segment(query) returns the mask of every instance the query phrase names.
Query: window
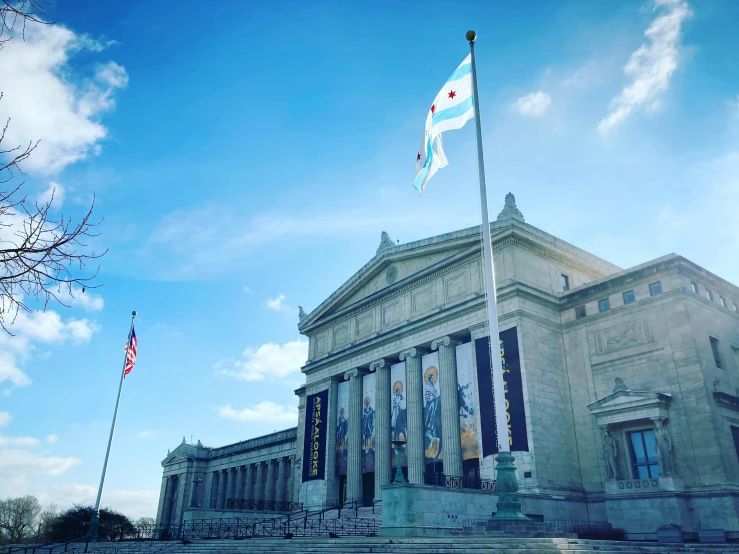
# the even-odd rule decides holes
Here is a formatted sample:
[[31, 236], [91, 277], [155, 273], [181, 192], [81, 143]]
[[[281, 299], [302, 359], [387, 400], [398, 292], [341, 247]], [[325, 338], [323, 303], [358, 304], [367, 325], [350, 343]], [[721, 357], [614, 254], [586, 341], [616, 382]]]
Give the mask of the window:
[[649, 285], [650, 295], [654, 296], [658, 295], [662, 293], [662, 289], [661, 282], [657, 281], [659, 282], [652, 283]]
[[641, 430], [643, 431], [628, 432], [633, 478], [637, 479], [654, 478], [658, 478], [660, 474], [660, 469], [656, 451], [654, 434], [653, 430]]
[[713, 301], [713, 296], [712, 292], [708, 289], [705, 290], [706, 294], [706, 297], [711, 301]]
[[714, 337], [709, 337], [713, 356], [716, 367], [723, 369], [724, 367], [721, 357], [720, 352], [719, 340]]
[[727, 307], [725, 299], [721, 296], [719, 296], [719, 301], [722, 307], [726, 308]]
[[698, 287], [697, 283], [691, 281], [692, 292], [698, 294]]
[[633, 290], [623, 292], [623, 296], [624, 304], [629, 304], [635, 302], [635, 295]]
[[731, 349], [735, 364], [736, 367], [739, 368], [739, 347], [737, 347], [733, 345], [731, 345]]
[[575, 308], [575, 313], [576, 319], [580, 319], [586, 317], [586, 310], [585, 306], [580, 306]]
[[569, 290], [570, 287], [568, 275], [562, 274], [561, 275], [561, 280], [562, 290], [565, 291]]
[[600, 312], [604, 312], [610, 309], [610, 303], [608, 298], [600, 300], [599, 300], [598, 304], [599, 306], [599, 310]]
[[735, 452], [736, 450], [738, 461], [739, 459], [739, 428], [734, 426], [730, 426], [735, 447]]

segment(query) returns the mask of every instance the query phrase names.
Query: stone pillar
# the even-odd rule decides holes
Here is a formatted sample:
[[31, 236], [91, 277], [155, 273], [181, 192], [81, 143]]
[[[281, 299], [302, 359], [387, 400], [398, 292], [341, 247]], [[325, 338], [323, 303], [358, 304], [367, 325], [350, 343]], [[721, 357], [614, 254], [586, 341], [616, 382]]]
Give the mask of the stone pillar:
[[256, 474], [256, 481], [254, 485], [254, 501], [265, 501], [264, 492], [264, 471], [265, 467], [263, 463], [257, 463]]
[[390, 458], [391, 454], [390, 441], [391, 437], [390, 420], [390, 364], [383, 359], [370, 363], [370, 371], [376, 371], [375, 444], [375, 500], [382, 500], [382, 487], [390, 483]]
[[431, 345], [432, 350], [439, 350], [439, 380], [441, 399], [443, 466], [445, 476], [462, 477], [461, 440], [459, 422], [459, 406], [456, 364], [456, 346], [460, 343], [447, 336], [434, 340]]
[[209, 493], [209, 500], [208, 507], [211, 509], [215, 509], [217, 506], [218, 492], [220, 484], [220, 472], [215, 471], [212, 472], [211, 485]]
[[243, 489], [244, 474], [243, 467], [237, 466], [234, 470], [236, 473], [236, 477], [234, 486], [233, 497], [235, 499], [242, 499]]
[[346, 372], [344, 377], [350, 381], [347, 447], [347, 500], [356, 500], [362, 497], [361, 429], [362, 411], [362, 375], [356, 368]]
[[216, 504], [216, 509], [223, 509], [225, 502], [225, 490], [227, 479], [227, 470], [223, 470], [218, 472], [218, 488]]
[[265, 488], [265, 501], [271, 502], [275, 502], [275, 465], [274, 460], [268, 460], [267, 463], [266, 479]]
[[288, 466], [287, 471], [288, 475], [287, 486], [287, 502], [298, 502], [299, 500], [298, 495], [295, 491], [296, 487], [295, 486], [296, 473], [295, 466], [295, 456], [291, 456], [288, 460]]
[[173, 498], [176, 485], [176, 479], [173, 475], [167, 478], [165, 490], [164, 501], [161, 520], [161, 525], [165, 526], [171, 524]]
[[408, 434], [406, 448], [408, 463], [408, 482], [414, 484], [424, 484], [425, 459], [424, 446], [423, 393], [422, 357], [426, 352], [419, 348], [412, 348], [400, 353], [400, 360], [406, 362], [406, 396], [407, 424]]
[[254, 491], [253, 487], [254, 473], [254, 465], [250, 464], [246, 466], [246, 472], [244, 492], [244, 500], [252, 500]]
[[285, 457], [280, 457], [278, 463], [279, 463], [278, 467], [276, 487], [275, 500], [279, 502], [284, 502], [286, 499], [286, 469], [287, 461]]
[[224, 470], [224, 479], [225, 483], [223, 501], [221, 508], [225, 510], [227, 506], [228, 499], [232, 497], [232, 493], [234, 477], [234, 473], [232, 468], [227, 468], [229, 469]]
[[207, 509], [211, 508], [211, 502], [213, 482], [213, 472], [208, 471], [205, 475], [205, 481], [203, 485], [203, 489], [202, 498], [203, 498], [202, 505], [203, 508]]
[[327, 432], [325, 473], [326, 483], [326, 501], [338, 500], [339, 488], [339, 480], [336, 469], [336, 434], [338, 382], [337, 378], [332, 378], [329, 384], [328, 409], [326, 414], [327, 420]]

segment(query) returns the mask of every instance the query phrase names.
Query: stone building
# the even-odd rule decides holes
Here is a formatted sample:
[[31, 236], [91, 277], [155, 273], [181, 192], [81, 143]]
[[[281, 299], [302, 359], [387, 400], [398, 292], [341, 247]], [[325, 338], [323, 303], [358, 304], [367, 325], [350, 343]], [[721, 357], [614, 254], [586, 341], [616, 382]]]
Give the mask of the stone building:
[[[491, 225], [496, 272], [501, 348], [507, 383], [509, 443], [515, 457], [524, 513], [536, 518], [605, 521], [636, 534], [653, 533], [660, 525], [678, 524], [688, 531], [707, 526], [739, 531], [739, 288], [674, 253], [625, 270], [527, 224], [509, 193], [503, 211]], [[453, 504], [463, 517], [485, 517], [495, 508], [494, 455], [497, 450], [489, 366], [491, 351], [487, 330], [479, 226], [398, 246], [385, 232], [374, 258], [309, 314], [300, 309], [299, 331], [309, 338], [309, 358], [302, 369], [307, 383], [299, 389], [298, 428], [213, 450], [183, 443], [165, 459], [158, 521], [174, 522], [224, 511], [230, 499], [299, 502], [312, 509], [339, 502], [380, 500], [399, 463], [406, 481], [430, 493], [457, 489], [463, 501]]]

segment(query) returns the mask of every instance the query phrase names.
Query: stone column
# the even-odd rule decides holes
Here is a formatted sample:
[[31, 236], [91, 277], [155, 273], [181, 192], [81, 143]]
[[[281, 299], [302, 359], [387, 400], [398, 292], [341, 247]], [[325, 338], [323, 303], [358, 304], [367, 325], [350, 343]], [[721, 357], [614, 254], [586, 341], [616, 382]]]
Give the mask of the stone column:
[[212, 472], [210, 491], [209, 489], [209, 497], [208, 508], [213, 509], [217, 508], [217, 502], [219, 486], [220, 478], [220, 474], [217, 470]]
[[412, 348], [400, 353], [400, 360], [406, 362], [406, 396], [407, 424], [408, 434], [406, 448], [408, 463], [408, 482], [414, 484], [424, 484], [425, 459], [424, 446], [423, 393], [422, 357], [426, 352], [419, 348]]
[[350, 380], [347, 449], [347, 500], [356, 500], [362, 497], [361, 429], [362, 411], [362, 375], [356, 368], [345, 372], [344, 378]]
[[370, 371], [376, 371], [375, 444], [375, 500], [382, 500], [382, 487], [390, 483], [390, 458], [391, 454], [390, 441], [391, 437], [390, 420], [390, 364], [383, 359], [370, 363]]
[[445, 476], [462, 477], [461, 440], [459, 422], [459, 406], [456, 364], [456, 346], [460, 343], [447, 336], [434, 340], [431, 345], [432, 350], [439, 350], [439, 380], [441, 399], [443, 466]]
[[279, 502], [284, 502], [286, 499], [285, 491], [286, 487], [286, 467], [287, 461], [285, 457], [280, 457], [278, 463], [279, 463], [278, 467], [276, 487], [275, 500]]
[[173, 498], [176, 485], [176, 479], [173, 475], [167, 478], [161, 521], [161, 525], [167, 526], [171, 523], [172, 510]]
[[239, 466], [233, 469], [236, 471], [236, 476], [233, 494], [233, 498], [238, 499], [242, 499], [243, 490], [244, 474], [243, 467]]
[[268, 460], [267, 463], [266, 479], [265, 488], [265, 501], [271, 502], [275, 502], [275, 465], [274, 460]]
[[287, 488], [287, 502], [298, 502], [299, 500], [298, 496], [295, 492], [295, 456], [291, 456], [288, 460], [288, 466], [287, 471], [288, 475]]
[[253, 494], [254, 466], [250, 464], [246, 466], [246, 472], [244, 492], [244, 500], [253, 500]]
[[227, 470], [222, 470], [218, 472], [218, 490], [216, 504], [216, 509], [223, 509], [225, 501], [225, 490], [227, 479]]
[[223, 501], [221, 508], [225, 510], [227, 506], [228, 499], [232, 497], [232, 493], [234, 477], [234, 472], [232, 468], [227, 468], [229, 469], [224, 470], [224, 479], [225, 483]]
[[257, 463], [256, 474], [256, 481], [254, 485], [254, 501], [265, 501], [264, 492], [264, 471], [265, 467], [263, 463]]
[[335, 377], [330, 380], [329, 386], [328, 405], [328, 409], [326, 413], [327, 420], [325, 477], [326, 481], [326, 500], [337, 500], [339, 491], [339, 480], [336, 469], [336, 435], [338, 379]]

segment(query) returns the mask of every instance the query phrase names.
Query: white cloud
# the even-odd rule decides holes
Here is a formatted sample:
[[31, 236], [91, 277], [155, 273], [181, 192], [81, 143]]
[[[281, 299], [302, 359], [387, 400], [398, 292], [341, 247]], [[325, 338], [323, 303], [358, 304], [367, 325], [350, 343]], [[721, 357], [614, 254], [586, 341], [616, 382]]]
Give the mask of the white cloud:
[[61, 302], [65, 305], [75, 307], [79, 307], [88, 312], [94, 312], [102, 310], [104, 306], [104, 299], [99, 295], [93, 293], [86, 289], [83, 293], [82, 289], [72, 286], [71, 294], [68, 288], [64, 287], [55, 292]]
[[38, 204], [45, 204], [53, 200], [52, 207], [59, 210], [63, 205], [65, 194], [65, 190], [63, 186], [58, 183], [52, 181], [49, 184], [48, 188], [38, 195], [37, 200]]
[[58, 435], [54, 434], [51, 434], [46, 437], [46, 442], [49, 444], [55, 444], [59, 439]]
[[545, 114], [551, 103], [551, 98], [548, 93], [541, 91], [532, 92], [524, 96], [520, 97], [514, 102], [513, 107], [520, 115], [525, 116], [538, 117]]
[[[38, 445], [39, 441], [32, 437], [9, 437], [0, 435], [0, 448], [5, 447], [9, 448], [28, 447], [33, 447]], [[2, 467], [1, 462], [0, 467]]]
[[256, 421], [265, 422], [277, 422], [296, 423], [298, 419], [298, 411], [297, 406], [281, 405], [268, 401], [264, 401], [256, 405], [247, 407], [241, 410], [235, 410], [229, 405], [219, 407], [219, 416], [222, 418], [240, 422], [252, 422]]
[[62, 344], [66, 342], [79, 343], [89, 342], [94, 334], [100, 330], [96, 322], [85, 319], [77, 319], [71, 318], [64, 322], [58, 313], [52, 310], [48, 310], [44, 312], [31, 313], [19, 312], [9, 328], [13, 336], [0, 331], [0, 383], [7, 381], [16, 386], [27, 386], [31, 384], [30, 378], [18, 365], [33, 355], [37, 343], [46, 344]]
[[40, 140], [38, 148], [24, 164], [23, 169], [45, 175], [56, 174], [69, 164], [85, 158], [99, 147], [99, 142], [107, 136], [107, 130], [99, 121], [100, 115], [114, 106], [113, 95], [116, 89], [126, 86], [128, 78], [124, 68], [112, 62], [100, 64], [90, 79], [73, 81], [73, 71], [68, 61], [80, 50], [101, 51], [104, 46], [84, 35], [80, 36], [60, 25], [47, 25], [29, 24], [25, 30], [25, 40], [19, 38], [5, 43], [0, 61], [0, 72], [3, 76], [3, 98], [0, 104], [0, 120], [12, 119], [6, 136], [7, 144], [27, 144], [31, 141]]
[[301, 367], [306, 363], [308, 352], [308, 341], [298, 340], [281, 345], [269, 342], [256, 348], [246, 348], [243, 353], [243, 360], [228, 360], [219, 362], [215, 366], [216, 371], [222, 375], [248, 381], [260, 381], [268, 377], [280, 379], [293, 375], [298, 375]]
[[251, 293], [253, 292], [248, 286], [244, 286], [243, 289], [244, 292], [247, 293]]
[[150, 439], [156, 437], [156, 432], [155, 432], [151, 430], [145, 430], [140, 432], [136, 435], [138, 439], [139, 438], [146, 439]]
[[661, 93], [667, 90], [673, 72], [677, 69], [681, 28], [683, 23], [692, 13], [684, 0], [655, 0], [655, 9], [664, 8], [666, 11], [654, 19], [645, 32], [648, 42], [633, 52], [624, 68], [624, 73], [633, 79], [612, 102], [611, 112], [601, 120], [597, 130], [605, 134], [625, 120], [635, 109], [643, 105], [654, 107]]
[[0, 427], [7, 426], [12, 421], [12, 417], [10, 413], [8, 412], [0, 412]]
[[281, 294], [275, 298], [268, 298], [265, 304], [265, 308], [270, 310], [277, 311], [286, 311], [290, 308], [284, 304], [285, 296], [284, 294]]

